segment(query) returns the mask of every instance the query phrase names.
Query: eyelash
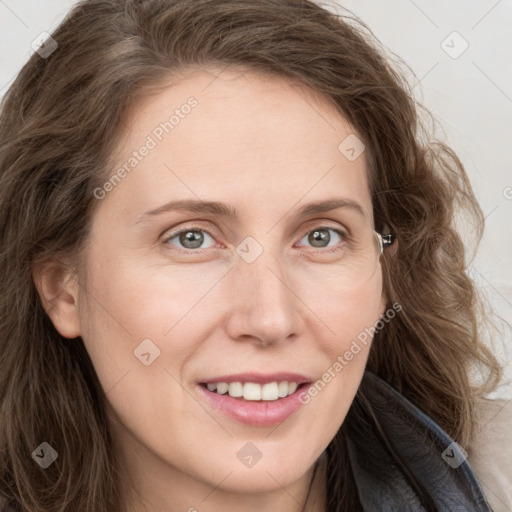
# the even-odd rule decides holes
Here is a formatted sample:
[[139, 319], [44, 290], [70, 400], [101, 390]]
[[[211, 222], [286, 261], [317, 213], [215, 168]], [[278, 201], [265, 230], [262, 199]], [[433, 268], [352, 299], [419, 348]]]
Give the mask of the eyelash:
[[[342, 238], [344, 242], [349, 243], [351, 240], [349, 235], [346, 231], [326, 225], [318, 225], [305, 231], [300, 238], [301, 239], [308, 234], [316, 230], [330, 230], [335, 232]], [[215, 237], [207, 230], [198, 226], [192, 226], [182, 229], [165, 237], [164, 242], [166, 243], [184, 233], [191, 231], [198, 231], [207, 233], [211, 238], [215, 240]], [[339, 245], [344, 243], [340, 242], [336, 247], [332, 248], [319, 249], [312, 248], [313, 252], [318, 253], [332, 253], [343, 249], [344, 247]], [[178, 251], [183, 253], [190, 254], [194, 253], [199, 254], [208, 249], [189, 249], [177, 248]]]

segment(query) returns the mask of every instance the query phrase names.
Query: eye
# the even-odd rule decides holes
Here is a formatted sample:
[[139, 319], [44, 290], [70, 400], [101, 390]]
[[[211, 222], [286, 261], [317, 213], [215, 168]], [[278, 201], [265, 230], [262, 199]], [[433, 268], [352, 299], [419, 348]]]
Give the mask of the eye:
[[333, 238], [329, 233], [330, 232], [335, 233], [335, 238], [339, 237], [338, 243], [335, 243], [329, 250], [321, 252], [328, 252], [340, 250], [339, 244], [342, 242], [347, 241], [348, 235], [344, 231], [326, 226], [320, 226], [308, 231], [301, 240], [307, 239], [308, 242], [312, 244], [313, 247], [322, 249], [329, 248], [329, 244]]
[[[340, 243], [348, 241], [348, 234], [342, 230], [326, 226], [319, 226], [313, 229], [309, 229], [303, 236], [301, 241], [306, 237], [308, 242], [312, 244], [313, 248], [317, 248], [322, 252], [331, 252], [343, 249], [343, 244], [340, 248]], [[196, 249], [204, 249], [209, 247], [201, 247], [205, 241], [205, 237], [211, 239], [213, 243], [210, 247], [215, 246], [215, 240], [205, 229], [197, 227], [191, 227], [179, 231], [170, 235], [164, 240], [166, 244], [175, 245], [178, 243], [178, 249], [191, 252], [200, 252]], [[329, 248], [329, 244], [334, 238], [328, 232], [335, 233], [334, 239], [338, 238], [338, 243], [334, 244], [333, 248]], [[176, 243], [171, 242], [176, 241]]]
[[201, 246], [204, 242], [205, 238], [205, 235], [213, 240], [213, 237], [205, 230], [201, 228], [191, 227], [180, 231], [166, 238], [165, 242], [168, 243], [175, 239], [181, 244], [182, 244], [181, 248], [187, 250], [192, 250], [202, 248]]

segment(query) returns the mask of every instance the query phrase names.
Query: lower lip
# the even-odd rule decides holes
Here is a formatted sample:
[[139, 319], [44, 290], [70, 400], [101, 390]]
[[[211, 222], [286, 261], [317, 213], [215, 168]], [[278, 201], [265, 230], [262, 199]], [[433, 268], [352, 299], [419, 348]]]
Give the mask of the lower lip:
[[244, 424], [255, 426], [272, 426], [282, 422], [295, 412], [303, 405], [299, 398], [300, 393], [304, 391], [309, 384], [299, 386], [295, 392], [289, 396], [272, 401], [248, 401], [241, 399], [231, 397], [227, 393], [222, 395], [211, 391], [201, 385], [197, 385], [200, 391], [210, 403], [232, 418]]

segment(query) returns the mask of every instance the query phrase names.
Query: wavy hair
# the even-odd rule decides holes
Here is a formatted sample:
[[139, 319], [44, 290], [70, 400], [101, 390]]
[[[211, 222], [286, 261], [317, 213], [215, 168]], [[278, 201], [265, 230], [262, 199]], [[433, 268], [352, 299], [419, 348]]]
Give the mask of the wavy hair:
[[[463, 446], [471, 440], [475, 397], [495, 388], [501, 375], [500, 365], [481, 339], [478, 322], [480, 300], [467, 271], [468, 263], [461, 236], [454, 222], [461, 211], [474, 223], [477, 243], [483, 230], [483, 217], [462, 164], [451, 148], [430, 135], [419, 115], [421, 107], [413, 98], [412, 88], [367, 27], [346, 13], [340, 14], [307, 0], [82, 0], [51, 35], [59, 46], [48, 58], [32, 55], [2, 100], [0, 116], [0, 302], [0, 494], [22, 511], [77, 511], [112, 512], [121, 510], [119, 461], [106, 419], [106, 398], [81, 338], [66, 340], [56, 331], [39, 297], [34, 280], [34, 265], [45, 261], [70, 259], [78, 272], [96, 205], [94, 191], [111, 173], [109, 158], [119, 143], [124, 114], [138, 96], [158, 91], [190, 66], [233, 66], [293, 80], [319, 92], [349, 121], [364, 142], [377, 230], [387, 225], [399, 240], [396, 253], [383, 255], [384, 288], [389, 303], [399, 302], [403, 310], [374, 337], [367, 368], [391, 384], [427, 413]], [[329, 511], [356, 510], [357, 499], [349, 475], [342, 427], [330, 444], [327, 488]], [[42, 472], [29, 455], [43, 439], [60, 449], [57, 461]], [[483, 369], [484, 378], [478, 385], [469, 377], [473, 368]]]

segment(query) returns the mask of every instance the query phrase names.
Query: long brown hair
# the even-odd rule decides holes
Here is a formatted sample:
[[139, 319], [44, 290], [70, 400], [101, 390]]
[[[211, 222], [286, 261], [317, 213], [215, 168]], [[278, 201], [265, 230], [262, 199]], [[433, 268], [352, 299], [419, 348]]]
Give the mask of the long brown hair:
[[[471, 440], [474, 397], [494, 388], [500, 377], [500, 365], [480, 339], [478, 324], [478, 296], [466, 270], [468, 262], [454, 221], [457, 211], [464, 211], [474, 223], [478, 242], [484, 222], [461, 161], [449, 147], [427, 135], [409, 84], [391, 63], [365, 25], [306, 0], [86, 0], [79, 2], [52, 35], [58, 46], [49, 56], [32, 55], [2, 101], [0, 120], [0, 327], [0, 493], [21, 510], [114, 512], [121, 510], [119, 464], [105, 412], [105, 396], [81, 339], [67, 341], [56, 331], [39, 298], [32, 275], [36, 262], [72, 260], [78, 272], [97, 200], [93, 190], [110, 176], [109, 158], [118, 143], [124, 113], [135, 97], [167, 82], [188, 66], [229, 65], [290, 78], [320, 92], [342, 113], [364, 141], [377, 230], [386, 224], [398, 239], [397, 252], [383, 256], [384, 287], [389, 303], [401, 303], [402, 311], [375, 336], [367, 367], [415, 402], [463, 446]], [[350, 485], [342, 435], [331, 442], [327, 500], [331, 511], [355, 509], [356, 498]], [[58, 459], [43, 472], [32, 460], [31, 453], [43, 440], [58, 448]], [[469, 376], [475, 365], [485, 370], [484, 386], [474, 386]]]

